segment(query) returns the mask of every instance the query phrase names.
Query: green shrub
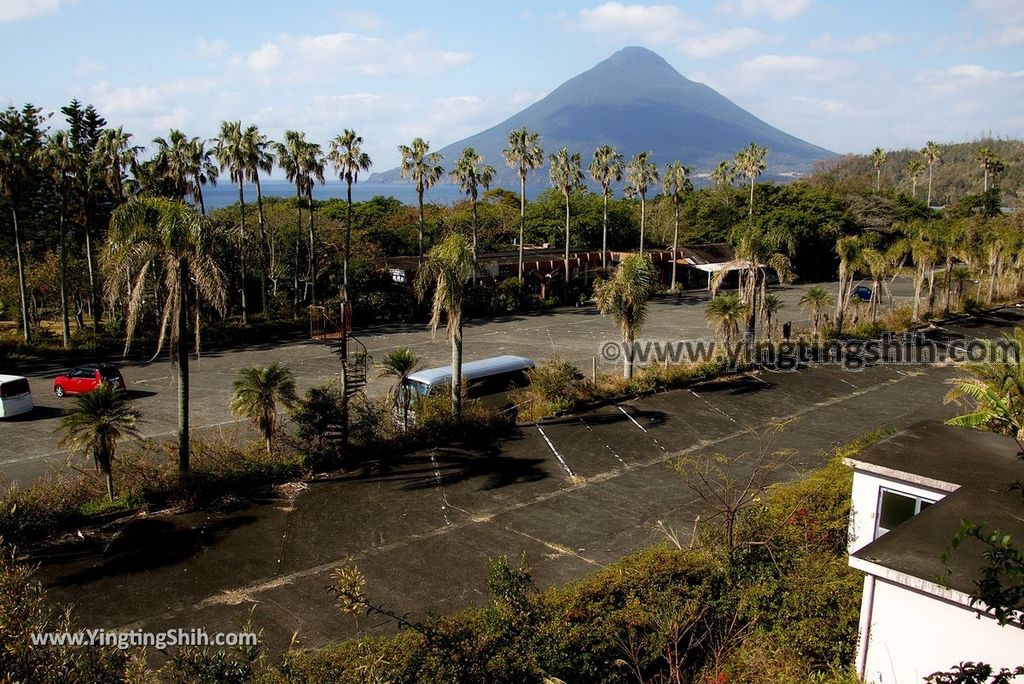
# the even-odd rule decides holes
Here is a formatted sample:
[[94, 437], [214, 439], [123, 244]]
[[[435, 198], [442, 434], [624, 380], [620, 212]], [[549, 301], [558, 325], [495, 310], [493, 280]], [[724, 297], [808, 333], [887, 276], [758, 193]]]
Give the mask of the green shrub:
[[556, 357], [541, 362], [527, 373], [529, 384], [510, 393], [511, 400], [516, 406], [519, 419], [527, 421], [538, 420], [544, 417], [575, 409], [593, 398], [593, 387], [574, 364], [563, 359]]

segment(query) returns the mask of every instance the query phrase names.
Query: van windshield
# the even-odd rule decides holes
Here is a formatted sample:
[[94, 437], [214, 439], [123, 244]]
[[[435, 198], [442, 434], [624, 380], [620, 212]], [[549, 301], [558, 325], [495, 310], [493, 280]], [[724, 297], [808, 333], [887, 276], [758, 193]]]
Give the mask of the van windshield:
[[30, 392], [28, 380], [24, 378], [19, 378], [0, 383], [0, 398], [9, 398], [24, 395]]

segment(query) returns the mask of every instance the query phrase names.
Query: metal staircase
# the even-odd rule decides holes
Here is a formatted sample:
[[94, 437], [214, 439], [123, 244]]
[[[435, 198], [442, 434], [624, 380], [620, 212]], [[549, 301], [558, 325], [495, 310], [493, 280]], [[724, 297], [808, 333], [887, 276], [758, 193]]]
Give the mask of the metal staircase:
[[345, 415], [344, 424], [324, 436], [329, 441], [340, 442], [343, 447], [347, 445], [347, 421], [348, 405], [351, 398], [362, 392], [368, 380], [368, 371], [371, 360], [365, 345], [351, 334], [351, 304], [342, 301], [336, 308], [325, 306], [309, 306], [311, 338], [322, 342], [338, 356], [342, 366], [341, 376], [343, 393], [345, 399], [343, 407]]

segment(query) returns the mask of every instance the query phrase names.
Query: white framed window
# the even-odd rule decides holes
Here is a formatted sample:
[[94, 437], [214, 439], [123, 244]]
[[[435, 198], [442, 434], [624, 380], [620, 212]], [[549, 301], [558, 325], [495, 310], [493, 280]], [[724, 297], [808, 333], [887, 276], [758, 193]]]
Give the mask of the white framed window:
[[879, 489], [878, 504], [876, 518], [876, 526], [874, 538], [876, 539], [905, 521], [913, 517], [929, 506], [936, 502], [932, 500], [883, 487]]

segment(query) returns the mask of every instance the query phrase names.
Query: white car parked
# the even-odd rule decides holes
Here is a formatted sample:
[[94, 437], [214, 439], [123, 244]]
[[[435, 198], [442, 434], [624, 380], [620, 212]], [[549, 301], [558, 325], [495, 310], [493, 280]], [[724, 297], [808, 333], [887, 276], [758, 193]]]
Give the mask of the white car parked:
[[0, 374], [0, 418], [5, 418], [29, 412], [33, 409], [33, 404], [30, 387], [27, 378], [20, 376], [6, 375]]

